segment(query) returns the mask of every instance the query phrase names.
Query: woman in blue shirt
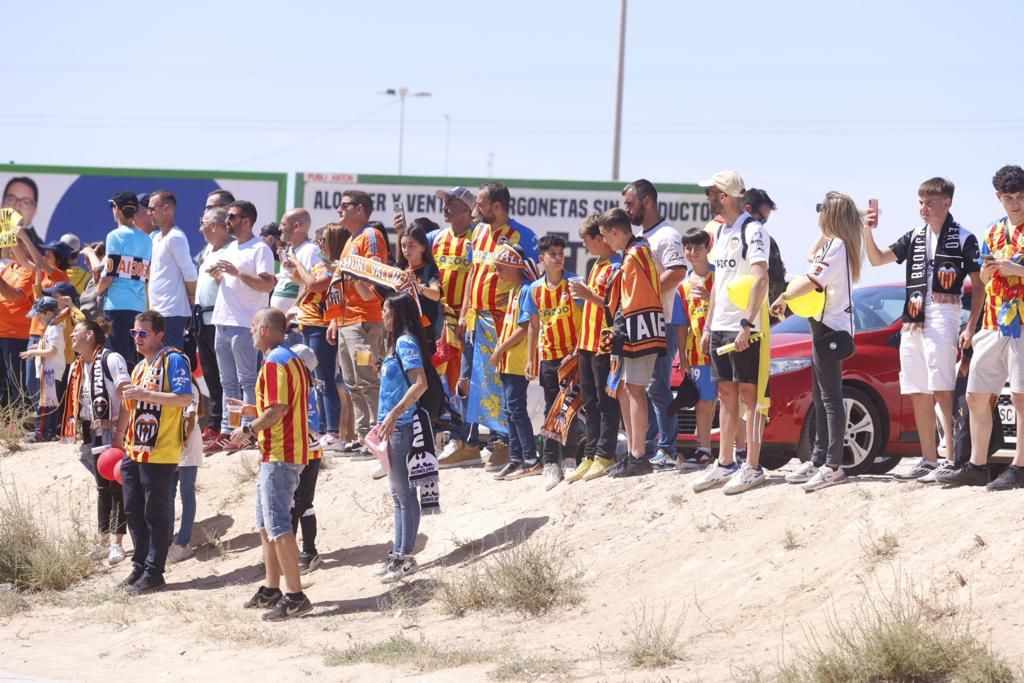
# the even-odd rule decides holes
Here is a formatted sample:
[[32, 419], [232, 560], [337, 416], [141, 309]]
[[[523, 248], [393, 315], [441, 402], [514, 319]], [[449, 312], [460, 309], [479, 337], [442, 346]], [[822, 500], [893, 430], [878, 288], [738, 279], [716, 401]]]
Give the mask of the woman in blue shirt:
[[393, 550], [389, 554], [382, 571], [382, 581], [390, 583], [416, 571], [417, 566], [412, 554], [420, 521], [420, 508], [416, 489], [409, 481], [408, 459], [413, 443], [413, 422], [417, 402], [427, 389], [427, 382], [424, 366], [425, 359], [429, 358], [424, 330], [416, 303], [408, 294], [391, 294], [383, 304], [383, 322], [386, 335], [386, 348], [381, 369], [377, 433], [382, 440], [387, 440], [390, 470], [388, 476], [395, 509], [395, 538]]

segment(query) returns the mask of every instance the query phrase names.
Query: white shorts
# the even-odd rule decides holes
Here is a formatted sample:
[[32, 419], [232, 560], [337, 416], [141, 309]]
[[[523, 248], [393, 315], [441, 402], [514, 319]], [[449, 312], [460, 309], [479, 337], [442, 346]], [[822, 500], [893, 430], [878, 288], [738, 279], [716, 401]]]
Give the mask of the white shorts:
[[951, 324], [940, 319], [927, 319], [923, 328], [906, 331], [901, 334], [900, 349], [900, 389], [902, 394], [925, 393], [954, 390], [956, 378], [956, 362], [959, 328], [955, 322]]
[[1013, 338], [1004, 336], [998, 330], [985, 330], [978, 331], [973, 340], [973, 352], [968, 379], [967, 391], [973, 393], [1000, 394], [1008, 379], [1012, 393], [1024, 393], [1024, 338]]

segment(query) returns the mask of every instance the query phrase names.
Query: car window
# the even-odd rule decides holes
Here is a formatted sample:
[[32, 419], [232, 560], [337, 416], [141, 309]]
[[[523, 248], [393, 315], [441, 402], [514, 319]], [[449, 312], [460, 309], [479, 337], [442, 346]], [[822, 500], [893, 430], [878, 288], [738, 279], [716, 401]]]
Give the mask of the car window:
[[[889, 327], [901, 317], [904, 304], [905, 289], [898, 287], [869, 287], [854, 290], [854, 317], [857, 332], [867, 332]], [[806, 319], [798, 316], [791, 316], [785, 320], [778, 323], [772, 328], [773, 332], [780, 332], [809, 334], [809, 327]]]

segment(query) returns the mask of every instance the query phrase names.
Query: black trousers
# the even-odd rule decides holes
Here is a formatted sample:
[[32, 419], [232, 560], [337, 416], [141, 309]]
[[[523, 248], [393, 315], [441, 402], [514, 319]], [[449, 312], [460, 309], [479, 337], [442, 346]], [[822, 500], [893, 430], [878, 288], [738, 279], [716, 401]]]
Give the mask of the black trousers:
[[317, 554], [315, 542], [317, 534], [317, 525], [315, 513], [313, 506], [316, 485], [320, 467], [321, 459], [308, 460], [308, 462], [301, 472], [296, 490], [294, 495], [292, 511], [292, 525], [293, 533], [297, 534], [300, 524], [302, 529], [302, 552], [311, 555]]
[[126, 456], [122, 462], [124, 505], [128, 528], [134, 547], [132, 558], [133, 567], [137, 570], [142, 570], [147, 577], [162, 578], [164, 572], [167, 554], [171, 543], [171, 521], [169, 517], [177, 464], [167, 464], [139, 463], [131, 460]]
[[203, 372], [203, 376], [210, 391], [209, 408], [207, 412], [207, 424], [213, 427], [219, 431], [223, 416], [223, 393], [214, 345], [215, 333], [215, 326], [204, 324], [201, 328], [201, 332], [196, 338], [199, 359]]
[[610, 355], [600, 355], [590, 351], [579, 351], [580, 387], [583, 404], [583, 412], [586, 425], [586, 440], [583, 451], [584, 457], [600, 456], [611, 459], [615, 459], [619, 426], [621, 419], [619, 403], [616, 398], [609, 396], [605, 389], [610, 371]]
[[[577, 427], [575, 423], [569, 427], [567, 442], [564, 447], [555, 439], [545, 438], [543, 449], [543, 462], [547, 464], [560, 462], [559, 454], [576, 461], [578, 464], [580, 457], [580, 446]], [[561, 363], [561, 359], [556, 360], [541, 360], [540, 365], [540, 374], [539, 379], [543, 390], [545, 402], [545, 416], [549, 414], [560, 390], [558, 376], [558, 369]]]

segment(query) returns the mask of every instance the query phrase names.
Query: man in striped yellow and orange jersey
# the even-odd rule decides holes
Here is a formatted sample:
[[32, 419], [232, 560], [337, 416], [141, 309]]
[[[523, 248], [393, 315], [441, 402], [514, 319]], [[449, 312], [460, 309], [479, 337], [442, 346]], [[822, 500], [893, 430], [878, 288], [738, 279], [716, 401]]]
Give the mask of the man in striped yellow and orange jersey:
[[[262, 457], [256, 495], [256, 525], [260, 530], [266, 581], [244, 607], [266, 609], [263, 620], [280, 621], [307, 613], [313, 608], [301, 587], [298, 548], [293, 530], [291, 510], [300, 475], [309, 460], [309, 431], [308, 408], [310, 376], [298, 355], [284, 345], [286, 330], [286, 316], [277, 308], [264, 308], [257, 312], [252, 322], [253, 345], [266, 357], [256, 383], [257, 418], [231, 432], [231, 441], [238, 445], [254, 434]], [[280, 590], [282, 574], [284, 578], [284, 591]]]
[[[524, 302], [524, 310], [530, 317], [528, 345], [530, 359], [539, 350], [539, 377], [545, 399], [545, 416], [549, 413], [560, 390], [558, 372], [561, 362], [577, 348], [584, 301], [573, 296], [570, 290], [570, 281], [578, 276], [564, 270], [566, 240], [557, 234], [543, 236], [539, 242], [540, 260], [544, 270], [544, 276], [531, 284], [529, 293]], [[543, 450], [545, 491], [553, 488], [562, 480], [563, 476], [560, 454], [578, 461], [580, 453], [578, 433], [574, 427], [570, 427], [566, 444], [561, 450], [558, 441], [546, 437]]]

